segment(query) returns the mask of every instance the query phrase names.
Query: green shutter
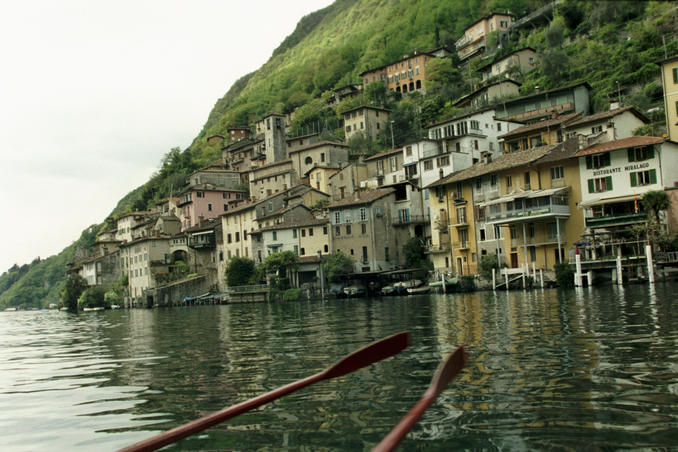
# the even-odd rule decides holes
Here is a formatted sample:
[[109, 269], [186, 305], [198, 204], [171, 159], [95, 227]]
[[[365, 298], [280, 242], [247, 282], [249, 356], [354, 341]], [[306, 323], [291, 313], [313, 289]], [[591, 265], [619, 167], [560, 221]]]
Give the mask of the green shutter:
[[594, 181], [593, 179], [589, 179], [588, 182], [588, 187], [589, 193], [594, 193], [595, 191]]
[[604, 158], [605, 166], [610, 166], [611, 164], [611, 156], [609, 152], [608, 152], [604, 154]]
[[678, 68], [674, 68], [672, 69], [673, 75], [673, 84], [678, 83]]
[[631, 173], [630, 174], [630, 179], [631, 185], [632, 187], [636, 187], [638, 185], [637, 182], [637, 173], [633, 172]]
[[628, 160], [630, 162], [636, 161], [635, 160], [635, 152], [633, 148], [629, 148], [628, 150], [627, 148]]
[[604, 179], [606, 179], [606, 191], [610, 191], [613, 190], [612, 180], [612, 176], [608, 176]]
[[647, 147], [649, 148], [648, 149], [647, 153], [648, 159], [650, 159], [654, 158], [654, 147], [655, 146], [651, 145]]
[[656, 184], [657, 182], [657, 178], [656, 171], [657, 170], [653, 169], [649, 171], [650, 181], [651, 184]]
[[592, 156], [586, 156], [586, 168], [588, 169], [592, 169], [593, 166], [592, 161]]

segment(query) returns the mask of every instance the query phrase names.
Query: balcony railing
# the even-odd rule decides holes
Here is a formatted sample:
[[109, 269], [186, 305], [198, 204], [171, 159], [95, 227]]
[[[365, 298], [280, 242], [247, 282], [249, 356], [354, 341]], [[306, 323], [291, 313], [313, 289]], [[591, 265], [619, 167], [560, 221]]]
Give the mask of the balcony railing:
[[427, 245], [425, 252], [431, 254], [447, 252], [450, 250], [450, 245], [449, 241], [445, 241], [438, 244], [432, 244], [428, 246]]
[[498, 212], [493, 213], [489, 211], [486, 215], [488, 221], [507, 220], [505, 221], [515, 220], [523, 218], [542, 216], [570, 216], [570, 210], [568, 205], [550, 203], [548, 204], [540, 205], [515, 209], [509, 209], [503, 208]]
[[452, 245], [454, 249], [459, 250], [465, 250], [469, 248], [469, 241], [467, 240], [461, 240], [459, 241], [454, 241]]
[[428, 223], [430, 221], [430, 217], [427, 215], [411, 215], [407, 217], [394, 217], [392, 220], [392, 224], [395, 226], [407, 225], [412, 224]]
[[590, 227], [595, 228], [600, 227], [617, 226], [647, 221], [647, 212], [640, 212], [638, 213], [633, 213], [610, 215], [595, 217], [590, 217], [586, 218], [586, 227]]

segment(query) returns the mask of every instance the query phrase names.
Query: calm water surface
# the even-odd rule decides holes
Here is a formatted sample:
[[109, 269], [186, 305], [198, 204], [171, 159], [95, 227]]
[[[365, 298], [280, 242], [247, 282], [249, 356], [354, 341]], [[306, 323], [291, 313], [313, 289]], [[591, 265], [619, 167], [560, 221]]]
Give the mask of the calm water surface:
[[317, 384], [178, 443], [169, 450], [370, 450], [423, 394], [440, 360], [459, 344], [469, 344], [470, 363], [426, 413], [401, 445], [401, 450], [501, 449], [506, 450], [562, 450], [678, 447], [678, 284], [658, 284], [654, 289], [647, 286], [611, 287], [580, 291], [505, 292], [273, 304], [210, 306], [156, 310], [108, 311], [74, 315], [58, 312], [0, 312], [0, 451], [77, 450], [110, 451], [322, 370], [344, 355], [372, 341], [403, 330], [411, 331], [412, 345], [401, 354], [350, 375]]

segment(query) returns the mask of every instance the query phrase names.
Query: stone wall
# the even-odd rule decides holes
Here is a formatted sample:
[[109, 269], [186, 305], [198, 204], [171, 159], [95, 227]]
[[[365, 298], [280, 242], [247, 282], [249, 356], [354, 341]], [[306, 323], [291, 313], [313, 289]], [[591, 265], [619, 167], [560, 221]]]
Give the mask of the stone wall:
[[208, 278], [202, 275], [190, 279], [178, 281], [170, 284], [152, 289], [146, 290], [146, 301], [147, 307], [157, 306], [161, 307], [183, 305], [185, 297], [196, 297], [210, 292], [210, 283]]

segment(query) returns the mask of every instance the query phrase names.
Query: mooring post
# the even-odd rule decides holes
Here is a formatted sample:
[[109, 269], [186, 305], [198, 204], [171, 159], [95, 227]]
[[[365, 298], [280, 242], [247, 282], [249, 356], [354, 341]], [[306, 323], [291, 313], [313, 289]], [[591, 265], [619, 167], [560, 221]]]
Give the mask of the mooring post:
[[509, 289], [509, 280], [508, 271], [507, 273], [506, 270], [504, 272], [506, 288], [507, 292]]
[[655, 279], [652, 256], [652, 251], [651, 244], [650, 246], [649, 244], [645, 246], [645, 252], [647, 261], [648, 277], [648, 281], [652, 284], [654, 284], [655, 280]]
[[623, 283], [623, 279], [622, 262], [621, 251], [621, 247], [618, 247], [617, 250], [616, 263], [617, 283], [620, 287]]
[[575, 261], [576, 271], [574, 276], [575, 282], [575, 286], [577, 287], [581, 287], [583, 286], [582, 279], [581, 256], [578, 251], [575, 254]]
[[492, 271], [492, 284], [493, 292], [496, 288], [496, 270], [493, 266]]
[[544, 287], [544, 282], [543, 273], [543, 269], [541, 269], [539, 270], [540, 278], [540, 285], [543, 290]]

